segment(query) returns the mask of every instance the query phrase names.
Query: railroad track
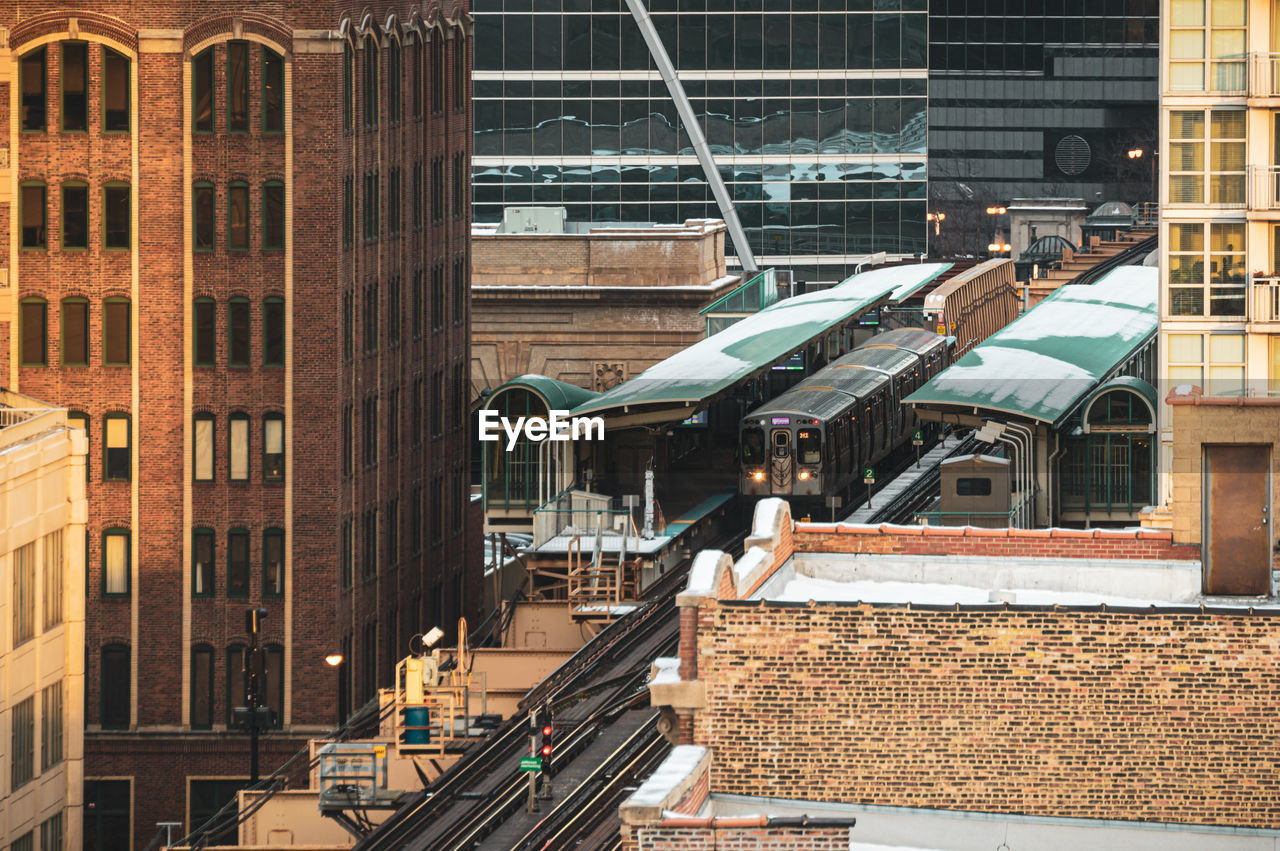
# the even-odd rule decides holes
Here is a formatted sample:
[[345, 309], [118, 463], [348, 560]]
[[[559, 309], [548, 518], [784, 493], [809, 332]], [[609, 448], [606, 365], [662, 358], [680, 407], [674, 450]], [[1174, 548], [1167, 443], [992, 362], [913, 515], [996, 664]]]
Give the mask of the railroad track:
[[[635, 784], [662, 760], [669, 748], [657, 727], [657, 711], [648, 708], [646, 684], [652, 658], [675, 653], [678, 641], [675, 595], [688, 568], [688, 560], [650, 589], [654, 596], [640, 608], [610, 625], [525, 696], [519, 711], [485, 740], [475, 745], [433, 784], [414, 796], [384, 824], [354, 847], [360, 851], [388, 849], [556, 848], [617, 847], [608, 834], [618, 837], [617, 807]], [[528, 777], [517, 770], [520, 757], [527, 755], [529, 736], [524, 709], [550, 704], [557, 729], [552, 775], [557, 795], [548, 812], [537, 819], [525, 813]], [[746, 537], [746, 529], [717, 541], [719, 548], [732, 550]]]

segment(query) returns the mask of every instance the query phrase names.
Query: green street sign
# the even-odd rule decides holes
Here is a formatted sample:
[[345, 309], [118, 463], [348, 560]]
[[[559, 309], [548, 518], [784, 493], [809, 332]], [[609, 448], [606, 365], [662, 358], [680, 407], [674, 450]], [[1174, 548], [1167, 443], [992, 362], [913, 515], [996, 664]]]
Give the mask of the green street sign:
[[875, 482], [875, 472], [874, 467], [868, 467], [863, 470], [864, 483], [870, 484]]
[[520, 761], [520, 771], [525, 772], [537, 772], [541, 771], [542, 762], [540, 757], [522, 757]]

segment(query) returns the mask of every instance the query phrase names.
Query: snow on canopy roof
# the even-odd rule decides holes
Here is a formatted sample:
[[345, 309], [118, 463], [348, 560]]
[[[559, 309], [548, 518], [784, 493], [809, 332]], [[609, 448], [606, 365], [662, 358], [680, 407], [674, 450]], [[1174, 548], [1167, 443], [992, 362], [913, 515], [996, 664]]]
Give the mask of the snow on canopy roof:
[[1116, 269], [1092, 285], [1064, 285], [1030, 311], [984, 341], [906, 400], [910, 404], [928, 407], [972, 407], [1022, 416], [1056, 425], [1110, 373], [1150, 339], [1157, 329], [1158, 268], [1127, 265]]
[[529, 373], [509, 380], [493, 391], [484, 406], [490, 409], [499, 395], [513, 388], [525, 389], [536, 393], [546, 401], [550, 409], [564, 410], [598, 397], [599, 393], [538, 374]]
[[698, 404], [782, 360], [828, 330], [886, 300], [897, 301], [907, 297], [951, 268], [951, 263], [905, 265], [874, 269], [851, 277], [834, 287], [782, 300], [694, 344], [592, 400], [585, 401], [572, 411], [574, 415], [590, 414], [624, 406], [658, 403]]

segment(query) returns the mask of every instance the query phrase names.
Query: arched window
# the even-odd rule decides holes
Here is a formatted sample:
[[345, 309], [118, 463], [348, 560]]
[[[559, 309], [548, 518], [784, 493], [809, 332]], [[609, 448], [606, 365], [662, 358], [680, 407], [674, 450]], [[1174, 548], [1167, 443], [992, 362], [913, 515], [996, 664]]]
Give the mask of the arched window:
[[235, 481], [247, 480], [249, 476], [249, 416], [243, 412], [232, 412], [229, 419], [229, 442], [228, 446], [229, 460], [229, 479]]
[[278, 413], [269, 413], [264, 416], [263, 423], [263, 468], [262, 473], [264, 481], [284, 481], [284, 422], [283, 415]]
[[105, 299], [103, 309], [103, 362], [108, 365], [128, 365], [131, 360], [131, 304], [127, 297], [113, 296]]
[[106, 414], [104, 421], [104, 446], [103, 479], [109, 481], [126, 481], [130, 479], [131, 470], [130, 447], [130, 419], [128, 414], [117, 412]]
[[411, 109], [413, 117], [417, 118], [422, 116], [422, 91], [423, 59], [422, 39], [419, 34], [412, 32], [408, 35], [412, 68], [410, 72]]
[[467, 66], [467, 44], [463, 31], [460, 29], [456, 31], [454, 40], [455, 48], [454, 85], [453, 98], [453, 106], [456, 112], [465, 108], [466, 94], [469, 89], [469, 78]]
[[208, 729], [212, 728], [213, 710], [213, 648], [205, 643], [192, 646], [191, 655], [191, 695], [190, 726], [194, 729]]
[[284, 66], [283, 57], [268, 48], [262, 47], [262, 132], [267, 133], [281, 133], [284, 129], [283, 97], [284, 93]]
[[199, 527], [192, 530], [192, 592], [194, 597], [212, 597], [216, 592], [216, 559], [214, 530], [206, 527]]
[[211, 481], [215, 478], [216, 458], [216, 423], [214, 414], [207, 412], [199, 412], [193, 416], [193, 478], [197, 481]]
[[343, 110], [344, 130], [349, 132], [353, 129], [354, 113], [354, 80], [355, 66], [354, 51], [349, 41], [343, 44]]
[[109, 644], [102, 647], [100, 669], [101, 705], [100, 723], [103, 729], [126, 729], [130, 726], [131, 692], [131, 657], [130, 648], [123, 644]]
[[240, 598], [248, 597], [250, 584], [249, 569], [249, 534], [247, 529], [237, 527], [229, 530], [227, 550], [227, 597]]
[[447, 63], [445, 49], [445, 42], [442, 32], [437, 28], [432, 30], [430, 42], [431, 64], [431, 113], [440, 113], [444, 111], [445, 89], [445, 82], [447, 70]]
[[21, 126], [22, 131], [44, 131], [46, 127], [46, 49], [42, 46], [23, 55], [20, 60]]
[[215, 249], [216, 194], [214, 185], [207, 181], [197, 181], [193, 187], [193, 248], [197, 251], [211, 251]]
[[63, 131], [88, 131], [88, 43], [81, 41], [62, 41], [61, 46], [61, 66], [60, 70], [61, 90], [61, 122]]
[[46, 197], [47, 187], [42, 181], [23, 181], [20, 187], [20, 197], [21, 247], [31, 249], [43, 249], [47, 247], [46, 227], [47, 223]]
[[229, 132], [247, 132], [249, 128], [249, 68], [249, 42], [240, 40], [228, 41], [226, 50], [227, 60], [226, 77], [227, 99], [227, 128]]
[[20, 363], [24, 366], [47, 366], [47, 302], [41, 297], [28, 297], [22, 299], [20, 303], [19, 329], [20, 343]]
[[248, 217], [249, 211], [249, 187], [247, 183], [242, 181], [232, 181], [228, 188], [227, 248], [234, 250], [247, 250], [249, 246]]
[[284, 209], [285, 197], [283, 182], [273, 180], [265, 183], [262, 189], [262, 248], [268, 250], [282, 250], [285, 246], [285, 213]]
[[131, 190], [128, 184], [121, 182], [106, 183], [103, 192], [104, 246], [108, 249], [129, 249], [131, 245]]
[[265, 299], [263, 305], [263, 364], [269, 366], [284, 366], [284, 337], [285, 329], [284, 300], [279, 297], [273, 296]]
[[229, 364], [233, 366], [248, 366], [250, 362], [250, 304], [248, 299], [243, 297], [234, 297], [229, 301], [228, 308], [229, 347], [228, 358]]
[[283, 597], [285, 585], [284, 530], [274, 527], [264, 530], [263, 541], [263, 573], [262, 580], [264, 597]]
[[214, 129], [215, 94], [214, 89], [214, 50], [211, 46], [193, 58], [192, 63], [193, 131], [197, 133], [212, 133]]
[[265, 650], [265, 674], [263, 678], [263, 692], [260, 696], [260, 703], [271, 708], [274, 713], [274, 722], [272, 726], [277, 727], [283, 725], [283, 705], [285, 670], [283, 646], [276, 644], [267, 644]]
[[388, 52], [388, 68], [387, 72], [388, 94], [388, 120], [394, 123], [401, 121], [402, 105], [402, 55], [400, 43], [393, 36], [390, 40]]
[[89, 222], [88, 185], [81, 181], [67, 181], [61, 185], [61, 246], [62, 250], [87, 249], [89, 242]]
[[213, 366], [216, 362], [217, 345], [216, 336], [216, 303], [212, 297], [198, 297], [194, 299], [193, 310], [194, 338], [194, 361], [196, 366]]
[[233, 715], [235, 708], [247, 706], [247, 699], [245, 665], [245, 646], [239, 643], [228, 646], [226, 654], [226, 721], [229, 726], [233, 723]]
[[103, 129], [107, 132], [128, 132], [130, 128], [130, 80], [131, 62], [129, 58], [105, 46], [102, 49], [103, 73]]
[[364, 75], [363, 86], [364, 108], [363, 114], [365, 127], [374, 127], [378, 125], [379, 119], [379, 104], [378, 100], [379, 86], [379, 74], [380, 46], [375, 38], [371, 36], [364, 40], [362, 48], [364, 52]]

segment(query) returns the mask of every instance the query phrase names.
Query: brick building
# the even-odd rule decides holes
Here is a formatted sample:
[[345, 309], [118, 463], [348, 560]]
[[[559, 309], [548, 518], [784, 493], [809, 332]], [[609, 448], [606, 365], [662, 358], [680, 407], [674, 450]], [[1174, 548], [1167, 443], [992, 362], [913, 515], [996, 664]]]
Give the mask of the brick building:
[[[762, 500], [742, 559], [711, 550], [698, 554], [681, 595], [679, 656], [656, 661], [649, 691], [685, 761], [623, 807], [624, 838], [645, 848], [679, 848], [667, 832], [716, 829], [711, 817], [855, 816], [863, 840], [946, 849], [981, 847], [970, 831], [1007, 829], [1010, 847], [1207, 847], [1216, 831], [1270, 843], [1280, 832], [1280, 791], [1274, 759], [1253, 745], [1280, 731], [1269, 703], [1277, 682], [1275, 600], [1240, 601], [1202, 595], [1200, 550], [1158, 530], [1029, 530], [793, 523], [784, 503]], [[1065, 843], [1066, 832], [1098, 830]]]
[[339, 677], [354, 707], [387, 682], [411, 635], [439, 622], [449, 630], [464, 609], [466, 417], [470, 22], [466, 4], [290, 3], [0, 4], [2, 114], [7, 124], [3, 317], [9, 328], [0, 364], [9, 387], [65, 406], [89, 434], [86, 647], [85, 834], [99, 848], [144, 847], [162, 819], [197, 824], [247, 776], [247, 739], [227, 726], [231, 708], [245, 701], [241, 665], [247, 606], [265, 606], [266, 696], [281, 726], [263, 745], [268, 771], [335, 719], [335, 677], [322, 658], [339, 647], [349, 661]]

